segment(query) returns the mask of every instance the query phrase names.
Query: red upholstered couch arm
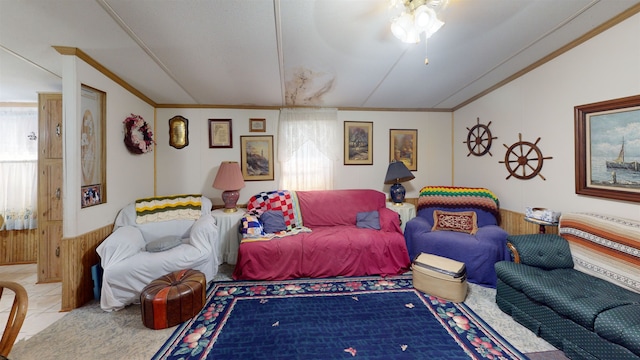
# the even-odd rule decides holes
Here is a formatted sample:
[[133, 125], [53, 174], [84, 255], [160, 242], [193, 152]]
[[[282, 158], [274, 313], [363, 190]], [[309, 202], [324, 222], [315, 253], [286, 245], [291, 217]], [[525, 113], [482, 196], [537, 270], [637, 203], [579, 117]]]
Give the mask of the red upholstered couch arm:
[[390, 232], [397, 232], [402, 233], [400, 226], [400, 219], [398, 213], [385, 207], [378, 209], [379, 214], [379, 218], [381, 229], [381, 231]]

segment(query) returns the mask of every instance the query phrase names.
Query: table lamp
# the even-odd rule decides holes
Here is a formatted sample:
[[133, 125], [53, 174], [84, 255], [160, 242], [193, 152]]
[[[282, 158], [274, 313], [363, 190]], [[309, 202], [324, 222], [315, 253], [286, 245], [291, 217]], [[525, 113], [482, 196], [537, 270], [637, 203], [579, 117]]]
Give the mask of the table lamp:
[[224, 203], [224, 212], [233, 212], [237, 211], [236, 205], [239, 198], [239, 190], [245, 186], [244, 180], [238, 162], [230, 161], [223, 161], [221, 164], [213, 183], [213, 187], [223, 191], [221, 196]]
[[395, 205], [401, 205], [404, 201], [406, 191], [404, 187], [401, 183], [407, 181], [414, 179], [415, 177], [402, 161], [393, 161], [389, 164], [385, 179], [385, 184], [393, 184], [390, 188], [390, 196], [392, 200]]

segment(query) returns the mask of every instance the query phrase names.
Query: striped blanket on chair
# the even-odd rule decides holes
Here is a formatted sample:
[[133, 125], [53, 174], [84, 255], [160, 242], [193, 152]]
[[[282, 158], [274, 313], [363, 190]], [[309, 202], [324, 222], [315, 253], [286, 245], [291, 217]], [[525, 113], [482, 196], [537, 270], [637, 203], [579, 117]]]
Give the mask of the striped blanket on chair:
[[454, 209], [457, 208], [478, 208], [490, 212], [499, 220], [499, 201], [496, 195], [488, 189], [484, 188], [454, 187], [444, 186], [426, 186], [421, 189], [418, 200], [418, 210], [429, 207], [448, 208]]
[[136, 216], [136, 224], [142, 224], [152, 222], [175, 220], [198, 220], [201, 215], [201, 195], [196, 195], [191, 194], [187, 195], [177, 195], [145, 198], [136, 200], [135, 204]]

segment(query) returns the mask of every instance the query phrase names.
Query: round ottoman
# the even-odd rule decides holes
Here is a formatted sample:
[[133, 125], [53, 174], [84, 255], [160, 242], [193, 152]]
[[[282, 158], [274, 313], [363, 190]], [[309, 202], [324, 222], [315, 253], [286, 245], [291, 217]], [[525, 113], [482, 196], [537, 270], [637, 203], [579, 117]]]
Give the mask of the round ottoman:
[[204, 274], [196, 270], [188, 269], [173, 272], [156, 279], [147, 285], [141, 292], [140, 299], [142, 315], [142, 319], [145, 326], [152, 329], [162, 329], [174, 326], [190, 319], [197, 315], [205, 305], [206, 281]]

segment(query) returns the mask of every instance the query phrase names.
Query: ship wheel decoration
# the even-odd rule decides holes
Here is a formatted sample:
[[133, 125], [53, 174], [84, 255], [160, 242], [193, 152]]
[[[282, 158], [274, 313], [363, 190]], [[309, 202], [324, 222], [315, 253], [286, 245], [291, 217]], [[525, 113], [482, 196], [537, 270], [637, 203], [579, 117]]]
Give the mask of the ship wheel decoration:
[[526, 141], [522, 141], [522, 136], [519, 132], [519, 141], [510, 146], [503, 144], [507, 149], [504, 161], [499, 161], [500, 163], [504, 163], [510, 175], [505, 178], [508, 179], [513, 176], [519, 179], [526, 180], [532, 179], [536, 176], [540, 176], [544, 180], [546, 180], [544, 176], [539, 172], [542, 168], [544, 160], [551, 159], [553, 157], [544, 157], [541, 151], [537, 145], [541, 138], [539, 136], [534, 143]]
[[488, 153], [492, 156], [490, 149], [492, 144], [492, 140], [497, 139], [497, 137], [493, 137], [489, 128], [491, 121], [486, 125], [480, 123], [479, 118], [477, 118], [477, 124], [470, 129], [467, 126], [468, 133], [467, 140], [462, 143], [466, 143], [469, 151], [467, 157], [472, 154], [476, 156], [482, 156]]

